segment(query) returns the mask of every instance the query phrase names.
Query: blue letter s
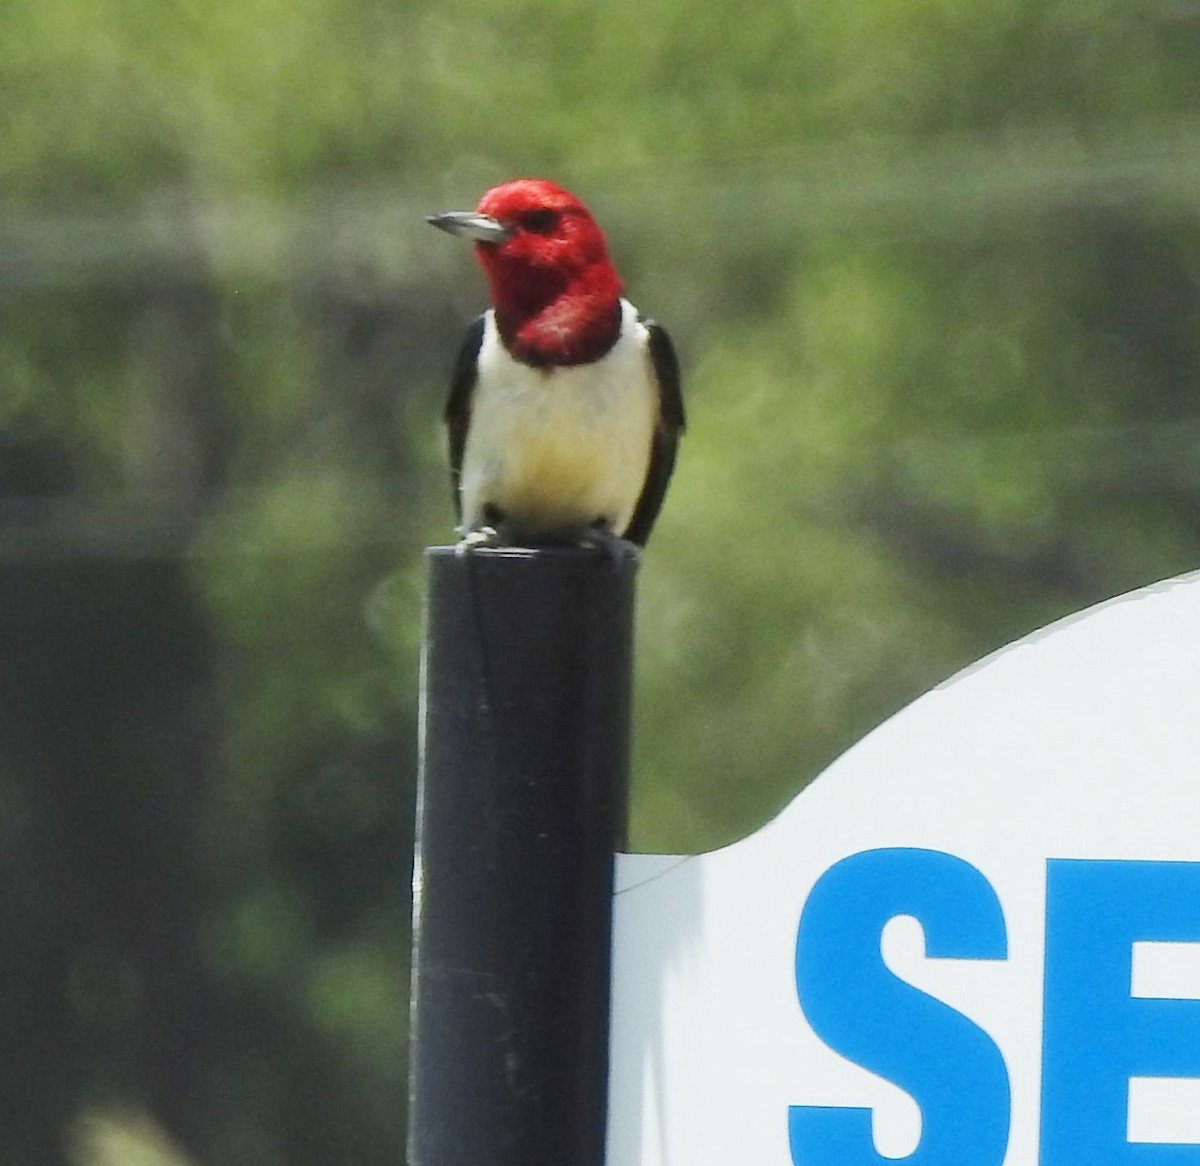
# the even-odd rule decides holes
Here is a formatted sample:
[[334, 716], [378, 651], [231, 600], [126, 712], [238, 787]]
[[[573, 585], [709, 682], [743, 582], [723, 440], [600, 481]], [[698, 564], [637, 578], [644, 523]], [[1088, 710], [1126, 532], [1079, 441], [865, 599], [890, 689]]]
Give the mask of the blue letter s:
[[898, 848], [862, 852], [836, 863], [816, 883], [801, 915], [796, 948], [796, 983], [801, 1006], [814, 1032], [833, 1050], [909, 1092], [922, 1111], [922, 1134], [916, 1151], [904, 1159], [883, 1158], [873, 1146], [870, 1109], [847, 1107], [792, 1106], [788, 1115], [791, 1153], [794, 1166], [874, 1166], [901, 1161], [912, 1166], [998, 1166], [1004, 1159], [1009, 1134], [1010, 1088], [1003, 1057], [990, 1037], [961, 1013], [892, 975], [882, 960], [881, 939], [884, 926], [895, 916], [913, 916], [923, 925], [928, 958], [1005, 959], [1007, 954], [1005, 925], [998, 897], [981, 873], [967, 862], [943, 852]]

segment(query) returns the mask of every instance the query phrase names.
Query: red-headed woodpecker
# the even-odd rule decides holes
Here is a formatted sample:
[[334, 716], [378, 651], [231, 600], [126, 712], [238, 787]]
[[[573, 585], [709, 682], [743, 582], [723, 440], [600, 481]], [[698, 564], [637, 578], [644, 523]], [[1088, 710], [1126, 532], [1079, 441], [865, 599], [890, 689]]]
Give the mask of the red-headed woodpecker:
[[472, 324], [460, 351], [445, 412], [455, 503], [463, 545], [577, 543], [609, 546], [619, 537], [644, 547], [662, 503], [685, 422], [677, 359], [666, 332], [623, 299], [623, 285], [609, 258], [604, 235], [585, 205], [571, 193], [544, 179], [518, 179], [487, 190], [474, 212], [449, 212], [429, 217], [431, 225], [471, 240], [490, 284], [492, 307]]

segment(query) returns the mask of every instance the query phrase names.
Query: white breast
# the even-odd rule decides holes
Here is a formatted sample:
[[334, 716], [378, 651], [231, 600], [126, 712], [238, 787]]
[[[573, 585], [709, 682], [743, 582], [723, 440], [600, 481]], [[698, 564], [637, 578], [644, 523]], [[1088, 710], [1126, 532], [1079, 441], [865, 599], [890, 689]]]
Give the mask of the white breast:
[[616, 343], [600, 360], [586, 365], [537, 369], [514, 360], [502, 344], [491, 311], [487, 315], [461, 475], [464, 529], [471, 530], [487, 524], [489, 505], [502, 512], [508, 534], [515, 539], [573, 536], [599, 519], [614, 533], [624, 534], [645, 482], [658, 410], [657, 386], [648, 350], [648, 335], [632, 305], [622, 300], [621, 333]]

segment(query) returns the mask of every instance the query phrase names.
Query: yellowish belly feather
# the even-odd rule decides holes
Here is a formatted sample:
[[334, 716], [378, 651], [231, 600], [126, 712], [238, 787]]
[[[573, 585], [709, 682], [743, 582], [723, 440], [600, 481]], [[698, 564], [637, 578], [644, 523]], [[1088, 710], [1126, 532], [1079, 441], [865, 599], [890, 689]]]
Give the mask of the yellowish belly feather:
[[533, 536], [575, 532], [603, 517], [618, 534], [627, 527], [645, 482], [657, 404], [656, 390], [634, 311], [626, 305], [629, 329], [601, 368], [560, 369], [547, 372], [518, 365], [499, 349], [494, 333], [486, 336], [463, 470], [463, 519], [468, 529], [484, 525], [489, 505], [500, 509], [515, 536]]

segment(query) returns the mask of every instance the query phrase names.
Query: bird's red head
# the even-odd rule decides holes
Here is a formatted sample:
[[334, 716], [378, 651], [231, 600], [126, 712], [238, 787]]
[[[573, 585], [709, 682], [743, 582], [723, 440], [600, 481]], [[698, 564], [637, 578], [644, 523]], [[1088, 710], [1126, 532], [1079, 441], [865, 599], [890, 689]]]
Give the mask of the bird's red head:
[[604, 234], [582, 201], [556, 184], [542, 179], [516, 179], [486, 191], [475, 210], [476, 222], [499, 224], [491, 239], [476, 237], [475, 250], [488, 278], [498, 326], [507, 348], [519, 359], [538, 365], [570, 365], [598, 359], [613, 344], [619, 331], [622, 284], [610, 260]]

